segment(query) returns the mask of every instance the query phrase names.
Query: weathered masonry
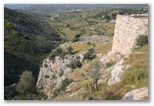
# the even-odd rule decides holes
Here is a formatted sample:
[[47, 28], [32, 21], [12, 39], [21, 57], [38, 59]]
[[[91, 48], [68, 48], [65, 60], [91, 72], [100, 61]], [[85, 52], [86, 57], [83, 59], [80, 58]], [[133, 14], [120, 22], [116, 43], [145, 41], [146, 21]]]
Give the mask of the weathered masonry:
[[143, 35], [148, 35], [148, 15], [146, 14], [141, 14], [137, 15], [134, 14], [129, 16], [123, 15], [118, 15], [116, 19], [116, 23], [115, 26], [113, 42], [112, 51], [116, 52], [120, 52], [120, 53], [125, 55], [130, 53], [132, 48], [134, 47], [135, 43], [135, 39], [139, 36], [145, 34]]

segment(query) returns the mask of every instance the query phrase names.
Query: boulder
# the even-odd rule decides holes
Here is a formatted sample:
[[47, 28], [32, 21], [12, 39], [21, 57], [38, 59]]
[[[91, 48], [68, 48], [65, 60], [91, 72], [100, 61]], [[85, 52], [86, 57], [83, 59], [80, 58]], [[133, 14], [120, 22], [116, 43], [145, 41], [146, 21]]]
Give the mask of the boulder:
[[123, 97], [122, 100], [148, 100], [148, 87], [142, 87], [144, 88], [139, 88], [126, 93]]

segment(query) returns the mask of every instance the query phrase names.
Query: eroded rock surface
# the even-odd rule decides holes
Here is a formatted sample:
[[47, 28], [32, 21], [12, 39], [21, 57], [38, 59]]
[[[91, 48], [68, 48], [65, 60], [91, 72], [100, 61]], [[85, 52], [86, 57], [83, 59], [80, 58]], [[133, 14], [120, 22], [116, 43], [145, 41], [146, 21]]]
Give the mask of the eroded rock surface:
[[73, 56], [74, 55], [66, 55], [63, 61], [63, 59], [62, 59], [58, 56], [56, 56], [54, 61], [53, 61], [48, 58], [44, 59], [42, 66], [40, 69], [40, 70], [37, 83], [37, 87], [38, 91], [43, 92], [49, 96], [47, 97], [51, 97], [54, 90], [58, 89], [61, 85], [63, 80], [64, 80], [69, 77], [69, 76], [72, 72], [73, 70], [69, 67], [67, 66], [72, 62], [78, 60], [80, 60], [82, 62], [83, 57], [83, 53], [79, 53], [81, 54], [77, 54]]
[[145, 88], [141, 88], [133, 90], [127, 93], [123, 96], [122, 100], [148, 100], [148, 87], [143, 87]]

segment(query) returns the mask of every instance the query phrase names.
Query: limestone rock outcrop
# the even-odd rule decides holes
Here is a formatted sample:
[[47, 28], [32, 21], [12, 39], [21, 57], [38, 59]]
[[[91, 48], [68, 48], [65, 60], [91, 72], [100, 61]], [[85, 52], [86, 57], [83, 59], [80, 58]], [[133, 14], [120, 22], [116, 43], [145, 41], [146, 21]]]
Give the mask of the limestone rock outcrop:
[[123, 96], [122, 100], [148, 100], [148, 87], [145, 87], [137, 89], [131, 91], [127, 93]]
[[69, 76], [73, 70], [69, 67], [67, 66], [72, 62], [78, 60], [80, 60], [82, 62], [83, 57], [83, 53], [79, 53], [81, 54], [71, 55], [66, 55], [64, 59], [62, 59], [58, 56], [56, 56], [54, 61], [53, 61], [48, 58], [44, 59], [43, 64], [42, 62], [42, 67], [40, 69], [39, 75], [38, 77], [37, 84], [36, 86], [39, 92], [43, 92], [49, 97], [51, 97], [54, 90], [58, 89], [61, 85], [63, 80], [64, 80], [69, 77]]
[[123, 64], [123, 59], [122, 59], [114, 65], [112, 70], [111, 71], [111, 77], [108, 81], [107, 85], [109, 85], [109, 86], [117, 83], [121, 81], [121, 79], [120, 78], [124, 71], [123, 67], [124, 68], [125, 67], [121, 64]]

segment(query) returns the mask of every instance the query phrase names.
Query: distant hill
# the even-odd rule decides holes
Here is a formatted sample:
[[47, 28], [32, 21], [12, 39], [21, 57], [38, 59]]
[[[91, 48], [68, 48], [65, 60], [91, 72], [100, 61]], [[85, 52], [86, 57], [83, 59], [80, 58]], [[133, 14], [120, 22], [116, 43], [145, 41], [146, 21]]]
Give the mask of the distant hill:
[[105, 8], [103, 9], [108, 8], [132, 8], [136, 9], [135, 8], [139, 9], [148, 7], [148, 4], [5, 4], [5, 7], [12, 9], [16, 9], [25, 10], [33, 13], [46, 14], [61, 12], [69, 11], [74, 9], [78, 9], [93, 8]]
[[[24, 13], [17, 12], [17, 11], [6, 8], [4, 8], [4, 57], [5, 63], [4, 65], [5, 85], [8, 85], [17, 82], [21, 73], [26, 70], [33, 71], [35, 75], [36, 76], [37, 76], [39, 69], [39, 65], [41, 62], [51, 51], [53, 49], [60, 43], [62, 39], [58, 34], [49, 24], [47, 20], [47, 19], [42, 16], [38, 15], [28, 15]], [[12, 71], [10, 73], [9, 69], [10, 70]]]

